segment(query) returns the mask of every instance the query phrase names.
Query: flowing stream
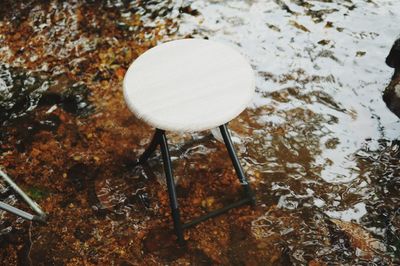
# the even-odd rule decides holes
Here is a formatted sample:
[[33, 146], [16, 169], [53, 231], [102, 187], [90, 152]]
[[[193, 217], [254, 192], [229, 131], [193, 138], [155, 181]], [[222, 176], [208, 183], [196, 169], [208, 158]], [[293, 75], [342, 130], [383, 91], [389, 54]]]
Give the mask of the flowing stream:
[[[49, 226], [35, 226], [0, 211], [0, 260], [5, 264], [50, 264], [93, 265], [111, 262], [121, 265], [153, 264], [292, 265], [392, 265], [400, 263], [399, 165], [400, 151], [400, 121], [386, 107], [381, 94], [390, 81], [393, 72], [385, 63], [385, 58], [398, 34], [400, 2], [396, 0], [285, 0], [177, 1], [68, 1], [64, 2], [6, 1], [0, 9], [0, 163], [50, 215]], [[248, 109], [230, 124], [241, 160], [257, 195], [257, 207], [240, 209], [189, 230], [186, 234], [189, 244], [186, 250], [177, 249], [170, 230], [168, 202], [159, 155], [155, 156], [146, 167], [132, 168], [131, 164], [149, 142], [152, 130], [131, 115], [124, 105], [121, 84], [126, 68], [141, 53], [160, 42], [187, 37], [217, 40], [235, 47], [250, 60], [256, 75], [256, 92]], [[194, 134], [170, 135], [174, 167], [184, 219], [189, 219], [232, 200], [238, 188], [223, 146], [207, 131]], [[0, 198], [10, 204], [27, 209], [6, 185], [0, 184]]]

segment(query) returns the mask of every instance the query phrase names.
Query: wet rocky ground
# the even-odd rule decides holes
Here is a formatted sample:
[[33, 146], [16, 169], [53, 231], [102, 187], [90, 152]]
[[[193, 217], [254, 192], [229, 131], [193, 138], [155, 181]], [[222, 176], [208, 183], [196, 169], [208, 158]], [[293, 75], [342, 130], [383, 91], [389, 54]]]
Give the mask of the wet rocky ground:
[[[177, 2], [173, 1], [5, 1], [0, 8], [0, 165], [49, 214], [48, 225], [29, 223], [4, 212], [0, 212], [0, 260], [3, 265], [330, 265], [395, 265], [400, 263], [399, 168], [400, 145], [393, 134], [399, 127], [381, 99], [381, 93], [393, 73], [374, 61], [381, 57], [382, 65], [392, 43], [383, 44], [375, 28], [368, 31], [355, 22], [352, 29], [341, 20], [347, 18], [364, 20], [360, 13], [390, 16], [393, 6], [367, 1], [231, 1]], [[238, 139], [237, 148], [245, 169], [256, 191], [258, 206], [238, 208], [186, 231], [187, 247], [177, 247], [173, 234], [166, 187], [158, 153], [146, 166], [134, 168], [132, 164], [150, 140], [153, 130], [137, 119], [126, 108], [122, 94], [122, 79], [129, 64], [142, 53], [160, 41], [183, 37], [212, 38], [237, 44], [250, 59], [257, 74], [257, 94], [251, 107], [231, 123], [233, 134]], [[237, 199], [240, 188], [223, 145], [207, 131], [194, 134], [170, 135], [177, 190], [185, 221]], [[28, 211], [27, 206], [3, 183], [0, 187], [0, 200]], [[339, 40], [355, 41], [362, 43], [344, 50]], [[280, 58], [280, 64], [272, 64], [271, 58]], [[249, 11], [255, 24], [246, 21]], [[374, 63], [370, 67], [363, 58]]]

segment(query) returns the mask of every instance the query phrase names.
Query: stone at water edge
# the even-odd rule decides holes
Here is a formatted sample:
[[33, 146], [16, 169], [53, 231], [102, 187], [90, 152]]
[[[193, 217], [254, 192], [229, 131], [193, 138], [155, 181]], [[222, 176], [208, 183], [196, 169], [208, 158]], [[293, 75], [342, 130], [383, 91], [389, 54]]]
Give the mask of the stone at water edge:
[[386, 104], [389, 109], [397, 116], [400, 118], [400, 76], [399, 78], [392, 80], [392, 81], [384, 91], [383, 96], [383, 100]]
[[400, 118], [400, 37], [394, 43], [386, 59], [386, 64], [391, 67], [396, 69], [395, 70], [394, 74], [390, 83], [385, 89], [383, 93], [383, 99], [389, 109]]
[[398, 70], [400, 67], [400, 38], [394, 42], [394, 43], [386, 59], [386, 64], [389, 66]]

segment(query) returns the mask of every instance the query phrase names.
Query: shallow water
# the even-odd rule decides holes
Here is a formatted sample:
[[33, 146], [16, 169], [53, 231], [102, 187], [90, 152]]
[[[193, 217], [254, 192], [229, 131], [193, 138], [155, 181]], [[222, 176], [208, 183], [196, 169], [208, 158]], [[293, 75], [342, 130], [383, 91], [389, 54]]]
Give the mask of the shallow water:
[[[397, 141], [400, 124], [381, 99], [381, 93], [390, 80], [393, 71], [383, 63], [397, 34], [400, 20], [394, 11], [400, 8], [398, 1], [255, 1], [128, 2], [118, 1], [46, 4], [34, 1], [1, 12], [0, 33], [2, 67], [0, 88], [1, 104], [0, 163], [31, 193], [51, 216], [50, 227], [37, 227], [2, 213], [0, 258], [6, 263], [48, 263], [97, 264], [111, 261], [116, 264], [244, 264], [252, 265], [397, 264], [400, 249], [399, 184], [399, 145]], [[230, 125], [238, 140], [237, 147], [246, 171], [257, 193], [256, 209], [242, 208], [186, 232], [189, 244], [187, 250], [176, 250], [171, 232], [166, 229], [169, 219], [168, 204], [161, 166], [157, 156], [149, 162], [149, 167], [133, 169], [129, 166], [149, 140], [151, 131], [129, 113], [124, 105], [121, 92], [121, 82], [125, 69], [134, 58], [158, 42], [190, 36], [223, 41], [234, 46], [250, 60], [257, 77], [257, 91], [248, 109]], [[170, 135], [175, 171], [184, 220], [231, 201], [238, 187], [229, 185], [235, 180], [222, 146], [206, 132], [185, 136]], [[2, 198], [20, 207], [22, 203], [5, 187]], [[68, 245], [58, 246], [58, 241], [65, 241]]]
[[[195, 2], [192, 7], [202, 11], [199, 17], [185, 16], [179, 32], [189, 33], [195, 31], [194, 35], [227, 42], [237, 46], [240, 51], [248, 57], [257, 73], [257, 93], [252, 102], [251, 120], [252, 134], [245, 134], [246, 158], [249, 168], [260, 174], [258, 189], [266, 198], [275, 197], [274, 203], [277, 207], [305, 220], [304, 212], [314, 215], [324, 214], [329, 218], [360, 225], [386, 244], [385, 253], [391, 256], [398, 248], [398, 235], [393, 238], [393, 231], [399, 230], [390, 223], [397, 218], [398, 193], [391, 192], [398, 183], [398, 145], [392, 141], [397, 139], [400, 125], [397, 118], [386, 107], [380, 97], [393, 72], [383, 63], [386, 55], [399, 32], [397, 26], [400, 20], [394, 11], [400, 8], [398, 1], [210, 1], [201, 3]], [[303, 263], [315, 254], [322, 258], [332, 251], [316, 243], [315, 235], [309, 236], [307, 228], [302, 228], [303, 235], [298, 239], [287, 239], [297, 262]], [[259, 234], [259, 221], [271, 223], [268, 212], [255, 223], [255, 229]], [[294, 229], [290, 226], [268, 230], [279, 232]], [[348, 258], [362, 257], [357, 252]]]

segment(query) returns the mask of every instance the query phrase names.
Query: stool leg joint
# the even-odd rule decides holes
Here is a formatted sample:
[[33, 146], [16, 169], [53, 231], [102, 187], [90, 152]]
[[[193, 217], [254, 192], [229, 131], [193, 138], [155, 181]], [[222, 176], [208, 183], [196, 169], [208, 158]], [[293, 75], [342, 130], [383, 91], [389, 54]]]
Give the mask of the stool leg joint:
[[153, 137], [145, 151], [142, 154], [135, 162], [134, 166], [141, 165], [147, 162], [147, 161], [155, 151], [160, 144], [160, 138], [163, 133], [164, 135], [164, 131], [157, 128], [153, 136]]

